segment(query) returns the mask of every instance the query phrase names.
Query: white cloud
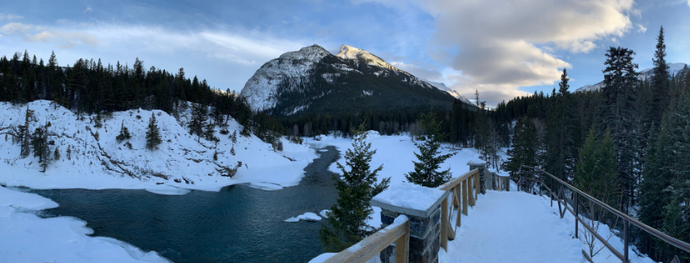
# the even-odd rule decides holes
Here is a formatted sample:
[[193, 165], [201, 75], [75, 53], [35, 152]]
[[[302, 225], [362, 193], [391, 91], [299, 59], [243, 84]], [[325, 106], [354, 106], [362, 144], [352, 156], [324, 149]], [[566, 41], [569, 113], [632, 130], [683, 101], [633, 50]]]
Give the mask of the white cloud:
[[18, 15], [10, 14], [6, 14], [0, 13], [0, 20], [5, 20], [3, 19], [12, 20], [18, 20], [23, 19], [23, 17]]
[[285, 52], [297, 50], [306, 45], [298, 42], [276, 38], [264, 33], [256, 31], [218, 31], [210, 30], [198, 32], [178, 32], [165, 29], [160, 27], [103, 24], [87, 28], [84, 33], [95, 36], [102, 47], [116, 49], [122, 47], [129, 47], [144, 51], [149, 54], [154, 53], [172, 54], [177, 53], [182, 54], [190, 52], [200, 52], [209, 57], [232, 63], [237, 63], [245, 65], [260, 65], [271, 59], [275, 58]]
[[637, 24], [638, 28], [637, 32], [640, 33], [645, 33], [647, 29], [646, 27], [640, 24]]
[[[553, 51], [566, 51], [572, 53], [587, 53], [597, 47], [597, 41], [621, 37], [634, 28], [628, 16], [640, 13], [634, 9], [634, 0], [565, 0], [561, 1], [543, 0], [520, 1], [508, 0], [484, 1], [430, 0], [407, 0], [406, 3], [417, 6], [435, 18], [436, 35], [429, 45], [430, 53], [437, 62], [445, 64], [462, 73], [454, 87], [464, 94], [473, 93], [475, 88], [489, 96], [497, 96], [491, 100], [485, 98], [491, 106], [508, 96], [498, 100], [500, 96], [523, 94], [518, 88], [528, 86], [551, 84], [560, 79], [560, 69], [571, 67], [570, 63], [555, 55]], [[397, 9], [406, 2], [385, 0], [357, 0], [353, 3], [376, 2]]]
[[0, 33], [7, 35], [21, 36], [25, 42], [42, 42], [55, 41], [58, 45], [59, 48], [70, 48], [74, 46], [78, 43], [81, 43], [89, 45], [94, 45], [97, 43], [97, 39], [92, 35], [87, 34], [80, 32], [68, 31], [64, 31], [56, 29], [47, 29], [41, 26], [37, 26], [30, 24], [25, 24], [15, 22], [6, 24], [0, 27]]
[[92, 12], [93, 11], [91, 7], [87, 7], [84, 11], [85, 12]]
[[687, 5], [688, 3], [689, 8], [690, 6], [690, 0], [688, 0]]

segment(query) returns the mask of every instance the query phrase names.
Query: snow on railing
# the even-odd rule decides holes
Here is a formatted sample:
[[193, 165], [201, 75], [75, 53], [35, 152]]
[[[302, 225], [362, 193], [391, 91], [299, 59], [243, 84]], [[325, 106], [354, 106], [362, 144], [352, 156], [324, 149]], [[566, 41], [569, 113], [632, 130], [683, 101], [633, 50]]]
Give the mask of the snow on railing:
[[366, 262], [374, 257], [378, 256], [380, 252], [389, 246], [390, 244], [395, 243], [396, 251], [396, 263], [408, 262], [408, 256], [410, 232], [409, 221], [405, 215], [399, 215], [392, 224], [366, 238], [347, 249], [323, 261], [325, 263], [358, 262]]
[[[378, 255], [394, 242], [395, 244], [395, 262], [409, 262], [411, 254], [416, 258], [420, 251], [410, 250], [411, 220], [414, 234], [421, 231], [423, 236], [413, 235], [414, 240], [432, 240], [436, 238], [428, 236], [436, 224], [440, 223], [440, 231], [435, 233], [435, 237], [440, 237], [440, 247], [446, 250], [448, 249], [448, 240], [454, 240], [456, 235], [456, 229], [461, 226], [461, 213], [468, 216], [468, 206], [473, 207], [476, 203], [478, 194], [482, 192], [482, 184], [485, 184], [483, 189], [502, 190], [509, 190], [508, 178], [486, 171], [485, 164], [470, 163], [470, 167], [474, 169], [458, 177], [452, 179], [445, 184], [437, 188], [437, 201], [430, 200], [429, 208], [419, 211], [403, 205], [397, 211], [388, 211], [400, 214], [392, 224], [368, 237], [347, 249], [337, 254], [327, 253], [322, 255], [309, 262], [324, 262], [328, 263], [345, 262], [367, 262]], [[435, 258], [438, 252], [438, 245], [432, 255], [426, 255], [428, 260]], [[412, 220], [401, 213], [411, 212]], [[389, 195], [397, 192], [390, 190]], [[450, 207], [448, 198], [451, 198]], [[381, 203], [381, 199], [376, 202]], [[432, 191], [431, 188], [425, 188]]]

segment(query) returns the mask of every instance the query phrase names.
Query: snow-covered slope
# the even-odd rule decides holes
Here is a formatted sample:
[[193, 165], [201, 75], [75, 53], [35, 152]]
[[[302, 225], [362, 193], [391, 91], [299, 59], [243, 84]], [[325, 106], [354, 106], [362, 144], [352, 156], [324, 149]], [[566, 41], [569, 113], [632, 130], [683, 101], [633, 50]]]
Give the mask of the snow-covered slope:
[[461, 93], [447, 87], [444, 83], [440, 82], [435, 82], [427, 80], [423, 80], [426, 82], [440, 90], [446, 91], [454, 97], [464, 102], [469, 105], [474, 105], [470, 100], [461, 94]]
[[408, 73], [397, 68], [378, 57], [366, 51], [346, 45], [342, 46], [339, 54], [333, 55], [318, 45], [314, 45], [292, 52], [288, 52], [266, 63], [248, 80], [239, 96], [246, 98], [253, 111], [266, 111], [272, 114], [286, 116], [308, 112], [330, 113], [357, 112], [386, 105], [388, 109], [411, 107], [418, 107], [431, 102], [442, 107], [449, 107], [453, 101], [452, 95]]
[[342, 45], [340, 52], [336, 56], [342, 59], [355, 61], [356, 65], [364, 64], [388, 69], [400, 72], [405, 72], [398, 69], [377, 56], [374, 55], [366, 51], [347, 45]]
[[[233, 143], [228, 135], [219, 134], [221, 128], [215, 127], [215, 134], [220, 140], [217, 144], [201, 139], [198, 143], [196, 136], [189, 135], [186, 125], [191, 108], [181, 110], [179, 120], [162, 111], [132, 110], [114, 113], [108, 117], [104, 117], [102, 128], [95, 128], [95, 116], [84, 115], [82, 120], [74, 113], [49, 101], [40, 100], [23, 105], [13, 105], [9, 103], [0, 103], [0, 135], [6, 135], [0, 141], [0, 184], [38, 188], [76, 188], [99, 189], [107, 188], [146, 189], [156, 192], [174, 193], [178, 188], [208, 190], [217, 190], [225, 186], [240, 183], [250, 183], [258, 187], [279, 189], [286, 186], [296, 185], [304, 175], [303, 168], [316, 157], [315, 152], [302, 145], [293, 144], [283, 139], [284, 152], [275, 152], [270, 145], [253, 136], [247, 138], [238, 134], [243, 129], [236, 121], [230, 120], [228, 130], [230, 134], [237, 133], [237, 142]], [[20, 145], [12, 143], [12, 136], [6, 134], [15, 127], [23, 125], [27, 106], [35, 113], [29, 124], [29, 130], [33, 131], [39, 126], [49, 123], [49, 141], [55, 141], [50, 147], [51, 157], [57, 147], [61, 158], [49, 164], [45, 173], [41, 173], [37, 158], [32, 155], [20, 159]], [[155, 115], [163, 142], [155, 152], [145, 149], [145, 134], [151, 114]], [[129, 141], [132, 148], [116, 141], [121, 125], [127, 127], [132, 137]], [[239, 162], [243, 163], [233, 178], [222, 176], [222, 167], [235, 167]], [[234, 144], [236, 155], [230, 154]]]
[[[604, 82], [602, 81], [592, 85], [591, 84], [585, 85], [575, 90], [575, 92], [597, 91], [604, 87]], [[672, 76], [676, 75], [687, 65], [684, 63], [669, 63], [669, 74]], [[638, 79], [641, 80], [645, 80], [650, 78], [654, 76], [653, 68], [648, 68], [639, 72]]]
[[[308, 76], [313, 69], [315, 64], [321, 61], [324, 56], [331, 55], [328, 51], [317, 45], [312, 45], [296, 51], [284, 53], [278, 58], [272, 60], [263, 65], [246, 83], [239, 96], [245, 97], [253, 111], [261, 111], [274, 108], [279, 97], [278, 88], [282, 83], [295, 83], [285, 88], [291, 90], [299, 89], [299, 84], [305, 85], [304, 81], [308, 81]], [[294, 82], [286, 81], [292, 79], [297, 79], [301, 81]], [[344, 64], [340, 67], [347, 68]]]

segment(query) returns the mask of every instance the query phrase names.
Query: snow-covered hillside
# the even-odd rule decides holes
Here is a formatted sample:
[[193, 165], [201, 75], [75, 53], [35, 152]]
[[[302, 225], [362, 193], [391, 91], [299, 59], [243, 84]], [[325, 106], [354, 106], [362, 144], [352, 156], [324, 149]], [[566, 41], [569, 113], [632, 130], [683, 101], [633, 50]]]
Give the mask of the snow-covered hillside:
[[[604, 82], [602, 81], [592, 85], [591, 84], [585, 85], [575, 90], [575, 92], [597, 91], [604, 87]], [[669, 74], [672, 76], [676, 75], [687, 65], [684, 63], [669, 63]], [[650, 78], [654, 76], [653, 68], [648, 68], [639, 72], [638, 79], [641, 80], [645, 80]]]
[[[111, 188], [140, 189], [144, 188], [156, 191], [183, 189], [217, 190], [225, 186], [240, 183], [250, 183], [255, 186], [276, 189], [297, 184], [304, 175], [303, 168], [316, 157], [315, 152], [303, 145], [295, 145], [283, 139], [284, 151], [276, 153], [270, 145], [253, 136], [247, 137], [239, 135], [241, 128], [237, 122], [230, 120], [228, 130], [230, 135], [221, 135], [219, 126], [215, 128], [215, 135], [221, 140], [216, 144], [190, 135], [186, 126], [190, 113], [190, 107], [180, 113], [179, 120], [162, 111], [132, 110], [114, 113], [109, 117], [104, 117], [102, 128], [95, 128], [95, 116], [86, 115], [80, 120], [75, 113], [49, 101], [40, 100], [24, 105], [13, 105], [9, 103], [0, 103], [0, 134], [4, 134], [10, 129], [24, 124], [26, 107], [34, 111], [34, 117], [30, 120], [29, 132], [49, 122], [49, 141], [55, 141], [50, 147], [51, 157], [57, 147], [61, 157], [49, 164], [45, 173], [41, 173], [36, 156], [20, 158], [20, 145], [12, 143], [12, 137], [6, 134], [0, 145], [0, 184], [44, 189], [49, 188], [79, 188], [96, 189]], [[145, 132], [152, 113], [156, 116], [163, 142], [155, 152], [146, 149]], [[129, 142], [133, 148], [126, 146], [127, 141], [120, 143], [116, 141], [121, 125], [127, 127], [132, 136]], [[234, 168], [239, 162], [243, 163], [233, 178], [223, 176], [221, 172], [224, 167]], [[228, 136], [237, 133], [237, 141], [234, 145], [235, 155], [230, 154], [234, 144]]]
[[[253, 111], [261, 111], [274, 108], [279, 98], [278, 87], [284, 83], [306, 84], [301, 80], [308, 80], [308, 76], [314, 67], [314, 64], [319, 62], [324, 56], [331, 55], [328, 51], [317, 45], [312, 45], [296, 51], [284, 53], [278, 58], [272, 60], [263, 65], [246, 83], [239, 95], [245, 98]], [[286, 90], [294, 90], [300, 87], [297, 85], [289, 85]], [[289, 79], [299, 79], [299, 82], [290, 82]], [[345, 70], [348, 66], [344, 64], [339, 66]]]

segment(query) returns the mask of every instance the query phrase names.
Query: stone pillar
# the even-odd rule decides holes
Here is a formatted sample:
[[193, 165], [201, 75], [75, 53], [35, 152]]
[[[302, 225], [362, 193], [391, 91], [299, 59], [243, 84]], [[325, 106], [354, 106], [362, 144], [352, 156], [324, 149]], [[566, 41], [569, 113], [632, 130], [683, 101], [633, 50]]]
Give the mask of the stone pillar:
[[[443, 191], [433, 188], [429, 188], [417, 185], [405, 183], [400, 185], [395, 185], [384, 191], [372, 199], [371, 205], [382, 208], [381, 215], [382, 227], [392, 224], [395, 218], [402, 214], [408, 217], [410, 225], [410, 233], [409, 258], [410, 262], [418, 262], [425, 263], [430, 262], [434, 263], [438, 262], [438, 252], [440, 248], [441, 214], [440, 206], [444, 198], [447, 198], [448, 192]], [[380, 257], [382, 263], [395, 262], [395, 248], [394, 244], [381, 252]]]
[[478, 168], [479, 169], [480, 189], [480, 193], [485, 194], [486, 194], [486, 163], [482, 161], [470, 161], [466, 164], [470, 166], [470, 171]]

